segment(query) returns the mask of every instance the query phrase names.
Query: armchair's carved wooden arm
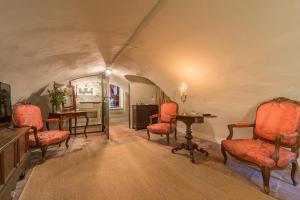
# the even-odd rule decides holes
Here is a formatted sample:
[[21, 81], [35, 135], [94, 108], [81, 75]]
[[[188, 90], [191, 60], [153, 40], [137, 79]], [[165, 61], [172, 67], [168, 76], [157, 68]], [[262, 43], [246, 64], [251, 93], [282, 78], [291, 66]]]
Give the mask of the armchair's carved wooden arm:
[[25, 127], [31, 127], [29, 128], [33, 130], [33, 131], [37, 146], [41, 146], [39, 140], [38, 135], [38, 131], [37, 127], [33, 126], [20, 126], [14, 123], [14, 127], [20, 128]]
[[292, 148], [292, 151], [296, 153], [296, 155], [297, 159], [299, 155], [300, 143], [300, 126], [297, 131], [297, 136], [296, 134], [297, 140], [296, 138], [296, 143], [295, 147]]
[[278, 135], [275, 139], [275, 149], [271, 156], [274, 161], [276, 162], [276, 166], [278, 166], [277, 163], [279, 159], [281, 143], [282, 139], [287, 139], [293, 137], [297, 137], [296, 148], [295, 150], [292, 148], [292, 151], [295, 151], [296, 154], [296, 158], [298, 157], [299, 151], [300, 138], [300, 134], [298, 131], [297, 133], [288, 135], [284, 134], [282, 134]]
[[150, 121], [149, 125], [152, 125], [153, 123], [153, 119], [158, 118], [160, 118], [160, 114], [155, 114], [151, 116], [150, 117]]
[[298, 134], [297, 141], [297, 145], [296, 154], [298, 155], [296, 155], [298, 159], [299, 154], [300, 142], [300, 127], [297, 132]]
[[275, 149], [271, 156], [274, 161], [275, 161], [276, 165], [277, 166], [278, 166], [277, 163], [279, 159], [279, 155], [281, 154], [279, 154], [281, 143], [282, 138], [284, 138], [284, 136], [280, 134], [281, 135], [278, 135], [275, 139]]
[[233, 128], [242, 128], [255, 127], [255, 123], [241, 122], [239, 123], [233, 124], [229, 124], [228, 126], [229, 132], [229, 136], [228, 134], [227, 140], [231, 140], [233, 136]]
[[36, 141], [37, 146], [41, 146], [38, 136], [38, 131], [37, 127], [33, 126], [30, 126], [31, 130], [32, 128], [34, 132], [34, 136]]

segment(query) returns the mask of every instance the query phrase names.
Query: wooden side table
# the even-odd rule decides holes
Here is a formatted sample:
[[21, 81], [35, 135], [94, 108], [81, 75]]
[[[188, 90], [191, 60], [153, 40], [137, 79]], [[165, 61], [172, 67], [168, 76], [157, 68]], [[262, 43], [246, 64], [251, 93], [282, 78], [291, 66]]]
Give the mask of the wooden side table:
[[205, 154], [205, 156], [208, 156], [209, 154], [206, 150], [200, 147], [195, 143], [192, 142], [193, 137], [192, 134], [192, 129], [191, 127], [193, 123], [204, 123], [204, 118], [207, 117], [212, 118], [217, 116], [209, 115], [191, 115], [187, 114], [189, 115], [177, 115], [176, 118], [178, 121], [182, 121], [186, 126], [186, 135], [185, 137], [187, 141], [186, 143], [182, 143], [181, 145], [176, 147], [171, 150], [173, 154], [174, 152], [182, 149], [186, 149], [190, 154], [190, 158], [191, 162], [195, 163], [194, 156], [194, 150], [196, 150], [200, 152]]
[[74, 132], [76, 136], [77, 132], [76, 134], [77, 123], [77, 118], [82, 116], [86, 118], [86, 122], [84, 130], [84, 132], [83, 132], [86, 138], [87, 138], [86, 130], [89, 122], [89, 117], [88, 119], [87, 112], [85, 111], [67, 111], [65, 112], [49, 113], [49, 118], [58, 118], [62, 120], [62, 119], [67, 118], [69, 119], [69, 130], [71, 134], [72, 132], [72, 120], [74, 117], [75, 121], [75, 128]]

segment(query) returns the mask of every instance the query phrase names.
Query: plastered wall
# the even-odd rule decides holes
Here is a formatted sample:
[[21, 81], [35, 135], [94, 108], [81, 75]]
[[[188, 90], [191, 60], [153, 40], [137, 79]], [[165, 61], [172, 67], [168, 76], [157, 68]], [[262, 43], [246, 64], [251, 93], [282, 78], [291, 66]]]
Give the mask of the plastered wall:
[[[254, 121], [256, 108], [259, 103], [280, 96], [300, 100], [300, 81], [299, 77], [300, 71], [300, 62], [299, 58], [300, 46], [300, 2], [295, 0], [290, 1], [268, 0], [264, 1], [256, 0], [239, 1], [235, 0], [222, 1], [189, 0], [185, 1], [176, 0], [163, 3], [160, 9], [138, 36], [132, 46], [140, 46], [139, 51], [128, 49], [123, 58], [127, 60], [133, 60], [136, 65], [144, 66], [143, 76], [147, 77], [157, 84], [172, 98], [180, 103], [179, 88], [181, 82], [186, 82], [188, 86], [188, 98], [186, 104], [187, 110], [203, 113], [210, 113], [218, 115], [218, 118], [206, 120], [204, 124], [194, 126], [194, 134], [218, 142], [228, 135], [226, 124], [241, 121]], [[251, 136], [252, 130], [244, 131], [240, 130], [237, 136]]]
[[[253, 121], [256, 107], [260, 102], [279, 96], [300, 100], [299, 80], [300, 66], [299, 54], [300, 50], [300, 2], [296, 0], [283, 1], [279, 0], [226, 0], [163, 0], [159, 7], [137, 33], [132, 42], [112, 66], [120, 75], [135, 74], [147, 77], [163, 89], [170, 97], [179, 102], [179, 87], [181, 82], [186, 82], [188, 86], [188, 99], [186, 103], [187, 109], [191, 111], [216, 114], [219, 118], [207, 120], [205, 124], [194, 126], [195, 134], [214, 141], [219, 141], [227, 136], [226, 124], [238, 121]], [[0, 80], [12, 84], [14, 102], [22, 97], [29, 96], [53, 80], [61, 81], [82, 75], [100, 72], [105, 68], [105, 63], [109, 63], [156, 1], [152, 0], [139, 1], [135, 0], [88, 1], [70, 0], [21, 1], [11, 0], [0, 0]], [[250, 130], [238, 135], [247, 135]]]

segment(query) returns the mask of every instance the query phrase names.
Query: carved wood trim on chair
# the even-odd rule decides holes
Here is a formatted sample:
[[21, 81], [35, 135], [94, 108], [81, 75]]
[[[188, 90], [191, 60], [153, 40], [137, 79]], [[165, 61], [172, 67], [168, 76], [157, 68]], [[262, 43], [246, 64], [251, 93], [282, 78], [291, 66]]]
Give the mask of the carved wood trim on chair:
[[[260, 140], [275, 145], [275, 150], [271, 156], [275, 163], [275, 167], [269, 168], [264, 166], [260, 166], [254, 162], [250, 162], [227, 151], [222, 142], [221, 149], [222, 154], [224, 158], [224, 164], [226, 164], [228, 158], [226, 153], [229, 153], [233, 157], [239, 160], [247, 163], [253, 165], [258, 166], [261, 170], [263, 178], [264, 188], [265, 193], [269, 194], [270, 191], [269, 184], [270, 175], [272, 170], [280, 169], [284, 169], [290, 164], [292, 164], [291, 177], [294, 186], [298, 185], [295, 179], [295, 174], [298, 168], [297, 158], [299, 157], [300, 139], [300, 128], [298, 124], [297, 133], [297, 139], [295, 144], [282, 144], [281, 140], [287, 137], [283, 134], [278, 134], [274, 141], [268, 140], [260, 136], [255, 133], [255, 123], [240, 123], [236, 124], [229, 124], [228, 126], [229, 134], [226, 140], [232, 140], [233, 134], [233, 128], [245, 128], [249, 127], [253, 128], [253, 140]], [[296, 158], [289, 162], [284, 166], [279, 167], [278, 164], [280, 153], [280, 147], [290, 148], [292, 152], [296, 154]], [[296, 105], [300, 106], [300, 102], [296, 101], [284, 97], [280, 97], [262, 103], [258, 106], [256, 114], [261, 106], [273, 102], [278, 103], [289, 102]]]
[[[155, 134], [160, 134], [162, 137], [162, 134], [165, 134], [167, 138], [167, 143], [169, 146], [169, 135], [174, 132], [174, 137], [176, 142], [177, 138], [177, 123], [176, 116], [178, 113], [178, 111], [179, 107], [177, 103], [172, 101], [169, 101], [162, 104], [161, 107], [166, 104], [171, 103], [176, 105], [176, 114], [173, 116], [170, 115], [169, 117], [170, 117], [169, 121], [165, 121], [161, 119], [161, 113], [160, 114], [157, 114], [150, 116], [150, 122], [148, 128], [147, 126], [147, 130], [148, 140], [150, 140], [150, 132], [151, 132]], [[170, 130], [168, 132], [164, 133], [158, 133], [149, 130], [151, 125], [153, 125], [153, 119], [156, 119], [154, 118], [158, 118], [158, 123], [168, 123], [169, 125]], [[175, 129], [173, 131], [172, 128], [174, 125], [175, 127]], [[160, 107], [160, 113], [161, 111], [161, 109]]]
[[[32, 106], [32, 109], [35, 109], [35, 112], [40, 112], [38, 113], [33, 113], [41, 116], [36, 117], [37, 121], [41, 121], [39, 122], [41, 123], [35, 126], [27, 124], [31, 122], [26, 121], [21, 123], [17, 122], [16, 118], [15, 107], [14, 107], [13, 111], [13, 115], [12, 117], [14, 126], [17, 127], [30, 127], [33, 132], [34, 137], [35, 141], [35, 147], [37, 147], [41, 149], [42, 153], [42, 162], [46, 161], [45, 160], [47, 149], [50, 146], [60, 144], [65, 141], [66, 142], [65, 144], [68, 149], [69, 145], [68, 143], [70, 138], [70, 133], [67, 134], [66, 132], [62, 131], [61, 130], [61, 126], [60, 124], [62, 121], [58, 119], [52, 119], [42, 120], [40, 111], [38, 107], [30, 104], [18, 104], [14, 106], [21, 106], [23, 105]], [[59, 128], [61, 132], [65, 132], [64, 133], [63, 137], [56, 140], [59, 140], [52, 143], [47, 144], [47, 142], [44, 144], [43, 145], [39, 138], [39, 132], [43, 132], [43, 122], [45, 122], [46, 121], [48, 131], [49, 129], [49, 123], [59, 123]], [[29, 116], [22, 116], [25, 118], [27, 117], [27, 121]], [[67, 138], [64, 138], [66, 137], [67, 135]], [[24, 108], [27, 109], [29, 108]]]

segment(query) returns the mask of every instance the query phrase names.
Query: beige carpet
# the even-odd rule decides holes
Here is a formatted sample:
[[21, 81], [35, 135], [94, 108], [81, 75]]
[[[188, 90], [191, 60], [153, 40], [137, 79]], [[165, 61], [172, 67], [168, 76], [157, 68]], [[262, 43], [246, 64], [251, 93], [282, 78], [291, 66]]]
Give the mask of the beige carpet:
[[224, 200], [229, 199], [272, 199], [271, 197], [264, 194], [254, 186], [242, 180], [234, 178], [201, 164], [192, 164], [186, 157], [174, 154], [159, 145], [143, 140], [138, 140], [115, 146], [108, 146], [101, 148], [88, 148], [81, 151], [70, 153], [63, 156], [48, 160], [43, 164], [35, 167], [29, 179], [21, 196], [21, 200], [96, 200], [108, 200], [123, 199], [127, 200], [144, 199], [173, 199], [211, 199], [213, 200], [220, 199]]

